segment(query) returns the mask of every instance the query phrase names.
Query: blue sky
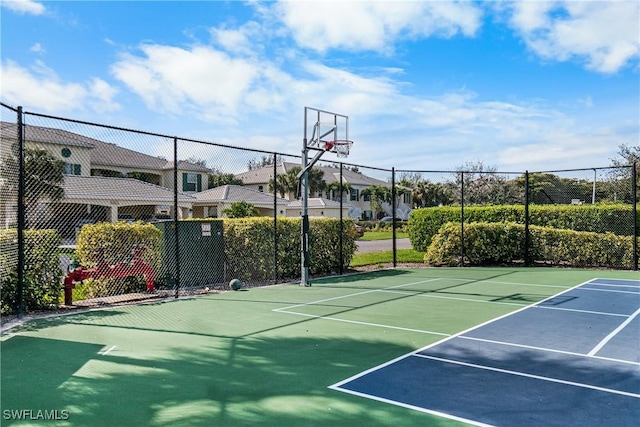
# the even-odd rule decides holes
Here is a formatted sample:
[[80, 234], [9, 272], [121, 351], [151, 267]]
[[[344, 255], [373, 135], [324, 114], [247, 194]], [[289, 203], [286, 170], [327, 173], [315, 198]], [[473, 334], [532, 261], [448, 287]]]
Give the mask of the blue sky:
[[[348, 162], [386, 168], [430, 170], [450, 170], [472, 162], [504, 171], [543, 170], [608, 166], [621, 144], [640, 145], [640, 1], [462, 1], [291, 1], [287, 2], [191, 1], [64, 1], [0, 0], [1, 50], [0, 98], [6, 103], [42, 113], [265, 150], [300, 154], [305, 106], [337, 112], [349, 116], [349, 137], [355, 141]], [[195, 153], [181, 153], [181, 157], [199, 156]], [[336, 159], [330, 153], [322, 159]]]

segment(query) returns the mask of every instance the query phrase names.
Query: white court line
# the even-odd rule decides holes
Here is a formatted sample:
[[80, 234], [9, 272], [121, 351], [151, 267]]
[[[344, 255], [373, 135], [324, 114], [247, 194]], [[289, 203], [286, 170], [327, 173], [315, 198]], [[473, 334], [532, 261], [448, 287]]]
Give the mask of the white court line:
[[380, 292], [393, 293], [412, 295], [420, 297], [441, 299], [461, 301], [480, 303], [485, 303], [506, 305], [523, 306], [527, 306], [530, 304], [518, 303], [511, 303], [495, 301], [487, 300], [482, 300], [467, 298], [454, 297], [450, 297], [438, 295], [434, 295], [429, 293], [406, 291], [381, 290]]
[[625, 360], [593, 355], [586, 355], [582, 353], [570, 352], [571, 351], [553, 349], [522, 344], [513, 343], [481, 338], [466, 336], [459, 336], [456, 338], [462, 339], [497, 344], [507, 346], [527, 349], [546, 352], [555, 353], [572, 356], [575, 356], [587, 359], [599, 359], [599, 360], [616, 362], [640, 367], [640, 362]]
[[382, 324], [343, 319], [328, 316], [314, 315], [290, 311], [278, 311], [284, 313], [297, 315], [307, 317], [340, 322], [356, 324], [375, 327], [379, 327], [387, 329], [391, 329], [414, 332], [443, 336], [451, 336], [451, 334], [439, 332], [400, 327], [393, 326]]
[[446, 413], [441, 412], [392, 400], [347, 389], [343, 389], [335, 386], [330, 386], [327, 388], [334, 390], [350, 394], [361, 397], [370, 399], [404, 408], [410, 409], [429, 414], [434, 415], [453, 420], [479, 427], [496, 427], [492, 425], [483, 423], [473, 420], [467, 419]]
[[398, 357], [345, 379], [333, 385], [337, 389], [342, 385], [357, 379], [370, 373], [384, 368], [399, 361], [426, 350], [468, 333], [474, 330], [479, 329], [487, 325], [498, 321], [526, 310], [551, 299], [584, 285], [590, 282], [586, 281], [564, 291], [532, 304], [523, 307], [517, 310], [510, 312], [498, 317], [479, 324], [443, 339], [430, 344], [414, 351]]
[[608, 289], [601, 289], [585, 287], [584, 288], [580, 288], [582, 289], [590, 291], [600, 292], [615, 293], [622, 293], [627, 294], [638, 295], [639, 293], [640, 292], [618, 290]]
[[441, 278], [434, 278], [426, 280], [397, 285], [380, 289], [373, 289], [365, 291], [335, 297], [323, 299], [305, 303], [293, 305], [281, 308], [275, 309], [272, 311], [279, 311], [286, 310], [294, 308], [318, 304], [330, 301], [347, 298], [354, 296], [362, 295], [372, 293], [378, 292], [382, 290], [387, 290], [410, 286], [417, 284], [425, 283], [434, 281], [441, 280]]
[[551, 310], [567, 311], [574, 312], [592, 314], [609, 316], [618, 317], [626, 317], [629, 315], [625, 314], [613, 313], [584, 310], [565, 308], [558, 307], [544, 306], [536, 305], [535, 308]]
[[640, 285], [628, 285], [614, 284], [606, 283], [608, 284], [592, 282], [588, 284], [591, 286], [609, 287], [618, 288], [623, 288], [640, 289]]
[[640, 398], [640, 394], [639, 394], [601, 387], [554, 378], [508, 370], [480, 365], [464, 362], [419, 354], [415, 354], [414, 356], [423, 358], [470, 367], [478, 369], [486, 370], [535, 379], [556, 383], [589, 389], [632, 397], [636, 398]]
[[107, 355], [117, 347], [116, 345], [111, 345], [113, 346], [106, 348], [101, 349], [103, 350], [98, 351], [98, 355], [99, 354], [104, 356]]
[[588, 354], [590, 356], [594, 355], [601, 349], [613, 338], [640, 314], [640, 308], [639, 308], [620, 325], [592, 349]]

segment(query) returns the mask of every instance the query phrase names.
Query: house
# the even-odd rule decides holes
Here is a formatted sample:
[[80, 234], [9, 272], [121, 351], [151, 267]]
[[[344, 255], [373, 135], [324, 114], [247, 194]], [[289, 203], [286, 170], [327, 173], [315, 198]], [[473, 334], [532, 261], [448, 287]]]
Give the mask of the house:
[[[147, 135], [136, 135], [102, 127], [89, 128], [92, 137], [66, 130], [27, 124], [22, 128], [26, 148], [35, 148], [43, 150], [64, 163], [65, 180], [63, 184], [64, 198], [55, 202], [41, 200], [34, 209], [35, 215], [31, 215], [31, 226], [55, 228], [67, 235], [76, 223], [84, 221], [116, 221], [121, 215], [130, 218], [146, 218], [160, 213], [179, 218], [224, 216], [222, 212], [234, 202], [245, 201], [254, 204], [263, 215], [273, 216], [275, 208], [277, 215], [296, 217], [301, 215], [301, 205], [294, 195], [276, 198], [274, 207], [274, 196], [268, 193], [269, 181], [273, 179], [273, 165], [247, 171], [236, 176], [244, 182], [244, 186], [224, 186], [208, 190], [208, 167], [180, 160], [177, 166], [177, 198], [174, 197], [174, 162], [122, 146], [130, 143], [143, 144]], [[386, 182], [370, 177], [345, 167], [342, 172], [343, 182], [350, 189], [343, 196], [343, 216], [355, 219], [372, 219], [369, 197], [360, 195], [362, 191], [371, 186], [391, 186]], [[339, 195], [335, 189], [312, 194], [308, 200], [309, 216], [340, 218]], [[17, 123], [0, 122], [0, 161], [6, 159], [17, 146]], [[0, 225], [5, 228], [15, 226], [17, 215], [16, 194], [7, 194], [6, 190], [0, 198]], [[332, 184], [339, 182], [340, 171], [337, 167], [315, 166], [323, 172], [324, 182]], [[277, 175], [285, 174], [299, 164], [282, 162], [277, 165]], [[385, 214], [391, 215], [391, 205], [382, 203]], [[118, 144], [98, 139], [121, 139]], [[163, 142], [161, 137], [152, 136], [154, 143]], [[409, 211], [408, 201], [399, 205]], [[176, 199], [178, 210], [173, 212]], [[402, 209], [395, 216], [402, 216]]]
[[[274, 196], [270, 194], [257, 191], [253, 189], [242, 186], [234, 185], [225, 185], [194, 194], [195, 200], [193, 204], [193, 216], [197, 218], [216, 217], [225, 217], [223, 211], [231, 206], [233, 202], [245, 201], [255, 206], [259, 211], [262, 216], [274, 216]], [[276, 198], [275, 203], [277, 215], [286, 215], [288, 200], [280, 198]]]
[[[362, 191], [371, 186], [380, 186], [391, 187], [390, 183], [371, 177], [347, 168], [343, 168], [342, 175], [343, 184], [348, 186], [349, 190], [343, 194], [343, 204], [349, 206], [347, 215], [355, 220], [369, 220], [374, 219], [370, 203], [370, 196], [362, 194]], [[238, 174], [235, 176], [243, 181], [245, 186], [260, 192], [266, 192], [269, 188], [269, 182], [273, 180], [273, 166], [271, 165]], [[322, 171], [324, 180], [327, 185], [340, 182], [340, 169], [336, 166], [317, 166], [313, 167]], [[396, 216], [406, 219], [411, 209], [410, 195], [405, 195], [396, 204]], [[326, 201], [339, 202], [339, 196], [336, 190], [325, 191], [310, 195], [309, 206], [310, 210], [312, 205], [311, 200], [315, 198]], [[276, 165], [276, 171], [278, 175], [285, 174], [296, 167], [300, 167], [300, 164], [283, 162]], [[381, 203], [385, 215], [391, 215], [392, 207], [389, 203]], [[293, 199], [292, 195], [285, 195], [286, 199]]]
[[[172, 161], [138, 152], [118, 145], [64, 130], [39, 126], [24, 125], [23, 132], [25, 147], [44, 150], [64, 163], [65, 179], [63, 185], [65, 198], [48, 207], [44, 200], [37, 209], [37, 226], [55, 226], [52, 228], [68, 228], [69, 224], [86, 217], [98, 221], [115, 221], [119, 214], [131, 214], [135, 217], [163, 213], [182, 218], [190, 216], [194, 193], [207, 189], [209, 170], [204, 166], [182, 161], [178, 165], [178, 212], [173, 212], [174, 165]], [[0, 159], [5, 159], [17, 145], [17, 124], [8, 122], [0, 122]], [[0, 218], [4, 227], [15, 224], [16, 200], [3, 196], [0, 211]], [[59, 211], [50, 208], [59, 208], [64, 205], [65, 224], [51, 224], [52, 221], [61, 222]]]

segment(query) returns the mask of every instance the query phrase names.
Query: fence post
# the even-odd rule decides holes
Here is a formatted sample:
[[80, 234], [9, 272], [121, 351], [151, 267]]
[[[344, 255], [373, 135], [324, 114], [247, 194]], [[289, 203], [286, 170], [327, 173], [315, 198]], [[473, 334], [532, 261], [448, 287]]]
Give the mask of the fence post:
[[464, 230], [464, 219], [465, 221], [464, 214], [464, 171], [460, 171], [461, 181], [461, 266], [464, 267], [465, 265], [465, 251]]
[[633, 224], [633, 267], [634, 271], [638, 271], [638, 238], [637, 203], [637, 179], [638, 163], [634, 162], [632, 166], [632, 177], [631, 181], [632, 189], [632, 202]]
[[273, 218], [274, 230], [274, 273], [274, 284], [276, 284], [278, 280], [278, 242], [277, 217], [278, 213], [277, 198], [277, 157], [277, 153], [273, 153], [273, 189], [274, 187], [273, 196], [273, 204], [274, 214]]
[[531, 239], [529, 227], [530, 223], [529, 212], [529, 172], [525, 170], [525, 192], [524, 205], [525, 237], [524, 254], [525, 266], [531, 266], [532, 262], [531, 258], [530, 247]]
[[392, 241], [393, 263], [393, 267], [396, 268], [397, 266], [397, 253], [396, 230], [396, 199], [395, 176], [395, 167], [392, 167], [392, 171], [391, 184], [392, 185], [391, 192], [392, 214]]
[[343, 273], [343, 181], [343, 163], [340, 161], [339, 180], [340, 207], [340, 212], [339, 216], [340, 220], [339, 245], [339, 274], [342, 275]]
[[173, 172], [174, 182], [173, 194], [174, 198], [173, 202], [174, 206], [174, 217], [173, 222], [174, 234], [174, 241], [175, 273], [174, 278], [175, 294], [175, 298], [179, 298], [180, 278], [180, 268], [179, 245], [179, 235], [178, 208], [179, 210], [178, 201], [178, 141], [177, 137], [174, 137], [174, 168]]
[[18, 248], [17, 283], [16, 297], [18, 318], [22, 318], [24, 311], [24, 298], [23, 298], [25, 258], [25, 244], [24, 239], [25, 219], [25, 205], [24, 201], [25, 193], [25, 170], [24, 147], [23, 118], [23, 111], [21, 106], [17, 106], [17, 113], [18, 165], [18, 187], [17, 202], [18, 206], [17, 231]]

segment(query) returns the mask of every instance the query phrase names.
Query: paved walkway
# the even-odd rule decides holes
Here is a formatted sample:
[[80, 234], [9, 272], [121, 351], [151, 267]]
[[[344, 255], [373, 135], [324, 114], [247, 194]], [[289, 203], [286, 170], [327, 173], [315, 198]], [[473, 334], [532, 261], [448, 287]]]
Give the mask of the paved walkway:
[[[392, 240], [385, 240], [365, 241], [359, 240], [355, 242], [357, 243], [358, 248], [357, 252], [361, 253], [374, 252], [385, 251], [389, 251], [393, 249], [393, 244]], [[408, 238], [402, 238], [400, 239], [396, 239], [396, 249], [411, 249], [412, 247], [410, 242]]]

